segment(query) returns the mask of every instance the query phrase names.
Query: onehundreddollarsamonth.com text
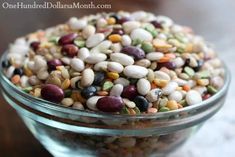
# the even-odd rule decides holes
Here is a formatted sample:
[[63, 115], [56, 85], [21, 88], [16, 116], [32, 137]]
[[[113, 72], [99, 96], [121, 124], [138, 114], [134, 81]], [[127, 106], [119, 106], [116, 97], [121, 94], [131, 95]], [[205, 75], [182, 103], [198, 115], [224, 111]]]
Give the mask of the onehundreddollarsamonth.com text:
[[38, 3], [35, 1], [29, 4], [24, 3], [26, 2], [14, 2], [16, 3], [4, 2], [2, 4], [2, 8], [7, 9], [110, 9], [112, 8], [111, 4], [95, 4], [95, 3], [91, 1], [91, 2], [82, 3], [78, 2], [74, 2], [67, 4], [59, 2], [61, 1], [53, 2], [48, 2]]

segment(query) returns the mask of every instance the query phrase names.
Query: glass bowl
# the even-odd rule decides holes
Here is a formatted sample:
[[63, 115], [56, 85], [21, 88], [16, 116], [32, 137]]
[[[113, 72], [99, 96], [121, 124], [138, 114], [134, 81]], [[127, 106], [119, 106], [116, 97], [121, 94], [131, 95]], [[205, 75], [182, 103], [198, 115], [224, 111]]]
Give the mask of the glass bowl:
[[[0, 81], [2, 93], [5, 99], [17, 112], [32, 133], [44, 146], [53, 156], [60, 157], [145, 157], [164, 156], [173, 151], [183, 144], [193, 134], [200, 128], [205, 121], [216, 113], [221, 107], [224, 104], [230, 81], [230, 74], [227, 68], [225, 70], [225, 83], [221, 90], [213, 96], [199, 104], [176, 110], [177, 111], [161, 112], [156, 114], [146, 115], [114, 115], [102, 113], [95, 113], [67, 108], [51, 102], [37, 98], [25, 93], [15, 86], [4, 76], [2, 67], [0, 67]], [[1, 62], [5, 59], [6, 53], [1, 57]]]

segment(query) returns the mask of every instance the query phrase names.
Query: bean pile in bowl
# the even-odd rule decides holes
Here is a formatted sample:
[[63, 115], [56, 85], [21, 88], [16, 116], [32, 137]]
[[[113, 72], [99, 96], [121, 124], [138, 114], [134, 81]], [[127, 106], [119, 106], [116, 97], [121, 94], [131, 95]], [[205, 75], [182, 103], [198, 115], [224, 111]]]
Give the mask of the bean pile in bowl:
[[[101, 13], [80, 18], [72, 17], [66, 23], [32, 33], [17, 39], [9, 48], [2, 62], [2, 69], [5, 75], [16, 87], [29, 95], [41, 99], [65, 110], [69, 108], [76, 112], [100, 115], [113, 116], [113, 122], [104, 120], [102, 124], [118, 126], [115, 122], [115, 117], [138, 116], [143, 119], [150, 116], [152, 120], [144, 123], [139, 120], [132, 120], [122, 123], [117, 120], [118, 125], [127, 124], [129, 128], [141, 128], [154, 125], [154, 116], [161, 115], [162, 120], [165, 114], [185, 108], [185, 112], [173, 116], [173, 119], [180, 116], [185, 117], [189, 116], [186, 108], [196, 114], [198, 110], [192, 110], [193, 106], [202, 107], [198, 104], [211, 99], [224, 87], [226, 71], [220, 59], [218, 59], [215, 52], [201, 37], [194, 34], [191, 28], [175, 24], [170, 18], [163, 16], [156, 16], [150, 13], [139, 11], [131, 13], [121, 11], [116, 13]], [[42, 122], [35, 127], [32, 123], [32, 119], [23, 118], [29, 127], [43, 128], [43, 133], [37, 133], [36, 137], [50, 131], [49, 137], [54, 137], [61, 146], [66, 144], [58, 140], [59, 136], [73, 141], [72, 147], [83, 140], [88, 141], [83, 147], [102, 148], [101, 152], [109, 156], [132, 154], [140, 154], [148, 156], [160, 150], [168, 150], [169, 143], [176, 145], [187, 139], [180, 139], [176, 144], [177, 138], [185, 134], [187, 138], [192, 130], [180, 131], [173, 134], [161, 133], [164, 137], [160, 144], [154, 145], [160, 139], [158, 134], [153, 139], [154, 131], [149, 135], [137, 139], [132, 132], [119, 134], [113, 137], [77, 134], [64, 132], [62, 126], [60, 131], [45, 127]], [[97, 123], [98, 117], [91, 119], [81, 120], [91, 123]], [[79, 145], [76, 149], [85, 149]], [[59, 156], [55, 150], [52, 154]], [[168, 123], [172, 117], [168, 115]], [[205, 112], [205, 109], [199, 111]], [[137, 132], [135, 136], [139, 136]], [[130, 137], [126, 137], [129, 133]]]

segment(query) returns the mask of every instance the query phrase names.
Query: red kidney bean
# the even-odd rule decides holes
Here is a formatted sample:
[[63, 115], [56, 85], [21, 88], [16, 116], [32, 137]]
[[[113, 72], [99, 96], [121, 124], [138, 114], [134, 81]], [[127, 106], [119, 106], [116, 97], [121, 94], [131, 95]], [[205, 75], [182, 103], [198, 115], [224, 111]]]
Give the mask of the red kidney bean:
[[122, 97], [127, 98], [131, 100], [135, 98], [138, 94], [137, 89], [134, 85], [131, 85], [124, 87], [122, 94]]
[[165, 62], [163, 63], [157, 63], [157, 70], [159, 70], [163, 67], [165, 67], [171, 70], [174, 70], [176, 68], [176, 64], [173, 62]]
[[124, 103], [121, 97], [109, 96], [105, 96], [107, 97], [103, 97], [98, 100], [96, 106], [100, 111], [107, 112], [117, 112], [121, 111], [122, 107], [123, 109]]
[[61, 45], [72, 44], [74, 40], [78, 35], [75, 33], [72, 33], [65, 35], [60, 38], [58, 42], [60, 46]]
[[128, 21], [130, 21], [130, 18], [124, 17], [125, 18], [121, 18], [117, 20], [118, 25], [119, 24], [122, 24]]
[[30, 46], [34, 51], [37, 51], [40, 45], [40, 43], [41, 42], [35, 41], [31, 43]]
[[58, 59], [54, 59], [47, 62], [47, 63], [49, 70], [56, 70], [57, 65], [58, 66], [61, 66], [62, 64], [62, 62]]
[[144, 58], [145, 56], [145, 52], [141, 49], [137, 47], [131, 46], [125, 46], [121, 51], [121, 52], [129, 55], [134, 57], [135, 60], [139, 60]]
[[111, 34], [115, 34], [124, 35], [124, 33], [123, 29], [118, 28], [114, 28]]
[[65, 55], [71, 57], [72, 57], [76, 56], [79, 50], [78, 47], [72, 44], [66, 44], [68, 45], [64, 45], [62, 48], [61, 52]]
[[51, 84], [47, 84], [43, 86], [41, 91], [41, 95], [43, 99], [53, 102], [57, 103], [61, 102], [64, 97], [64, 93], [62, 89], [55, 85]]
[[160, 23], [157, 21], [151, 21], [151, 22], [154, 26], [156, 28], [162, 29], [163, 28], [161, 23]]
[[209, 94], [206, 94], [202, 96], [203, 100], [205, 100], [211, 97], [211, 94], [207, 93]]

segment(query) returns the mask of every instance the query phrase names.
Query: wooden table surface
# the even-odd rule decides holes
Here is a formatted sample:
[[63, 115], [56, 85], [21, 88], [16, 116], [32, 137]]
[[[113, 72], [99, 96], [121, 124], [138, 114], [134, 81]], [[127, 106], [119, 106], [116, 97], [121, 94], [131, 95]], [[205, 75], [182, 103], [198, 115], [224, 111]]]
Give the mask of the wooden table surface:
[[[7, 49], [9, 43], [13, 41], [15, 38], [38, 29], [55, 25], [65, 21], [72, 16], [83, 16], [81, 15], [104, 11], [109, 12], [109, 11], [126, 10], [130, 11], [139, 10], [144, 10], [153, 12], [153, 13], [166, 15], [171, 17], [180, 24], [191, 26], [196, 32], [205, 36], [207, 40], [219, 45], [219, 46], [216, 45], [217, 49], [222, 51], [227, 46], [234, 45], [235, 39], [235, 24], [234, 20], [235, 10], [235, 2], [231, 0], [218, 1], [212, 0], [203, 1], [205, 0], [190, 1], [186, 0], [167, 0], [169, 1], [159, 0], [154, 1], [150, 0], [127, 0], [121, 2], [120, 0], [114, 1], [103, 0], [101, 1], [93, 1], [97, 4], [100, 3], [112, 4], [112, 9], [101, 10], [91, 9], [54, 9], [44, 10], [36, 9], [32, 10], [20, 9], [4, 9], [0, 7], [0, 53]], [[27, 129], [14, 110], [0, 97], [0, 156], [5, 157], [49, 157], [51, 156], [33, 136]], [[227, 54], [227, 57], [235, 57], [234, 53], [226, 52], [222, 52]], [[181, 151], [172, 155], [173, 156], [180, 156]], [[66, 3], [72, 2], [71, 0], [67, 0]], [[30, 2], [30, 0], [26, 0], [25, 3]], [[226, 59], [223, 55], [222, 58]], [[231, 60], [231, 65], [233, 64]]]

